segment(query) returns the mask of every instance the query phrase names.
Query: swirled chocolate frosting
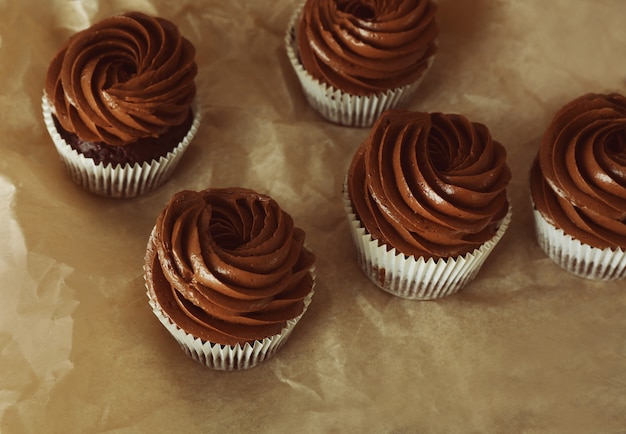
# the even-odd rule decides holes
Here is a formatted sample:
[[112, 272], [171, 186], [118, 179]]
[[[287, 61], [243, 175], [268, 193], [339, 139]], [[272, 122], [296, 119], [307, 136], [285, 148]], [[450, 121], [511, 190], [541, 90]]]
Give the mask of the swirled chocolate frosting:
[[72, 36], [53, 58], [46, 75], [45, 92], [57, 120], [64, 130], [75, 135], [84, 142], [101, 142], [114, 146], [123, 146], [144, 138], [156, 138], [187, 121], [190, 114], [190, 107], [196, 92], [194, 80], [197, 71], [194, 48], [190, 41], [181, 36], [177, 27], [169, 21], [135, 12], [107, 18]]
[[303, 301], [312, 290], [313, 279], [310, 271], [316, 257], [303, 246], [305, 235], [304, 231], [295, 227], [292, 218], [271, 198], [247, 189], [230, 188], [179, 192], [173, 196], [158, 218], [151, 238], [155, 255], [147, 266], [152, 269], [152, 287], [159, 304], [175, 323], [186, 331], [207, 341], [227, 345], [255, 341], [279, 333], [287, 321], [300, 315], [304, 308]]
[[429, 59], [436, 53], [436, 40], [439, 30], [435, 17], [436, 7], [431, 0], [307, 0], [303, 8], [297, 30], [297, 43], [300, 59], [305, 70], [318, 80], [353, 95], [366, 95], [378, 93], [413, 83], [425, 73]]
[[535, 207], [549, 223], [582, 242], [597, 248], [626, 248], [626, 97], [615, 94], [586, 94], [568, 103], [557, 112], [543, 136], [538, 154], [531, 170], [531, 194]]
[[357, 150], [348, 172], [347, 186], [353, 209], [364, 228], [382, 245], [393, 248], [407, 256], [434, 258], [452, 257], [471, 252], [493, 237], [509, 208], [506, 187], [512, 175], [506, 162], [506, 151], [501, 144], [493, 140], [486, 126], [469, 121], [462, 115], [389, 110], [383, 113], [374, 125], [370, 134]]

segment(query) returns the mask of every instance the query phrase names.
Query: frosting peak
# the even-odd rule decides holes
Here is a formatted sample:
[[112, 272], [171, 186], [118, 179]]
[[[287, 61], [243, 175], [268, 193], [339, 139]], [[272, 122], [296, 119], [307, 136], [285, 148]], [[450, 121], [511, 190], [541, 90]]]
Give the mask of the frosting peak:
[[435, 41], [439, 31], [435, 18], [436, 6], [429, 0], [306, 0], [297, 29], [297, 40], [299, 55], [304, 68], [317, 80], [354, 95], [365, 95], [382, 92], [413, 83], [425, 73], [429, 60], [436, 52]]
[[102, 142], [115, 146], [120, 146], [148, 137], [157, 137], [170, 128], [182, 124], [189, 117], [189, 110], [196, 91], [194, 80], [197, 70], [195, 59], [195, 49], [190, 41], [181, 36], [176, 26], [169, 21], [135, 12], [107, 18], [72, 36], [53, 58], [46, 75], [45, 91], [54, 113], [62, 127], [87, 142]]
[[368, 137], [357, 150], [348, 173], [348, 191], [356, 216], [374, 239], [396, 249], [404, 255], [429, 258], [452, 257], [470, 252], [494, 236], [509, 207], [506, 190], [511, 174], [506, 162], [506, 152], [503, 146], [492, 139], [485, 125], [471, 122], [461, 115], [413, 112], [401, 110], [388, 110], [379, 118]]

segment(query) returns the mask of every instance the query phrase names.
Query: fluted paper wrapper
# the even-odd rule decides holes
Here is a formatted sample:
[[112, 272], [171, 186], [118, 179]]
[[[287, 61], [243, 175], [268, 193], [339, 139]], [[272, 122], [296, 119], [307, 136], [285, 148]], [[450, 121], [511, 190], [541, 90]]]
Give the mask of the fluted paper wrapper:
[[420, 77], [413, 83], [376, 94], [364, 96], [350, 94], [317, 80], [305, 70], [299, 58], [296, 37], [296, 26], [302, 9], [301, 5], [290, 19], [285, 39], [285, 44], [288, 58], [297, 75], [308, 102], [323, 118], [340, 125], [356, 127], [370, 127], [385, 110], [401, 107], [409, 101], [417, 90], [423, 79], [433, 64], [434, 56], [429, 57], [427, 68]]
[[73, 181], [87, 190], [98, 195], [121, 199], [139, 196], [160, 186], [170, 178], [184, 153], [197, 131], [200, 123], [201, 113], [197, 105], [194, 111], [194, 119], [188, 132], [180, 143], [173, 149], [165, 155], [148, 162], [120, 165], [116, 165], [100, 163], [96, 164], [93, 159], [84, 156], [74, 149], [63, 139], [55, 126], [51, 109], [47, 98], [44, 94], [42, 98], [42, 108], [44, 120], [47, 130], [54, 143], [58, 153]]
[[622, 249], [600, 249], [581, 242], [548, 222], [541, 213], [533, 206], [533, 212], [538, 243], [542, 250], [557, 264], [568, 272], [584, 278], [598, 280], [616, 280], [626, 277], [626, 251]]
[[[156, 254], [153, 238], [155, 233], [153, 229], [147, 248], [144, 269], [144, 278], [147, 291], [146, 291], [153, 314], [174, 338], [186, 354], [195, 361], [208, 367], [217, 370], [226, 371], [250, 369], [265, 361], [271, 357], [285, 344], [295, 327], [307, 310], [314, 294], [314, 283], [310, 292], [304, 300], [304, 307], [302, 312], [296, 317], [287, 321], [280, 333], [260, 340], [233, 345], [225, 345], [204, 340], [187, 332], [175, 323], [160, 306], [154, 294], [151, 264]], [[310, 272], [315, 282], [314, 268]]]
[[357, 260], [363, 271], [372, 282], [385, 291], [402, 298], [417, 300], [428, 300], [440, 298], [454, 294], [475, 278], [486, 259], [502, 237], [510, 223], [512, 212], [510, 205], [507, 214], [501, 223], [494, 237], [472, 252], [455, 257], [437, 259], [411, 256], [407, 256], [384, 244], [380, 245], [364, 227], [354, 212], [348, 192], [344, 185], [343, 202], [348, 219], [353, 242], [357, 251]]

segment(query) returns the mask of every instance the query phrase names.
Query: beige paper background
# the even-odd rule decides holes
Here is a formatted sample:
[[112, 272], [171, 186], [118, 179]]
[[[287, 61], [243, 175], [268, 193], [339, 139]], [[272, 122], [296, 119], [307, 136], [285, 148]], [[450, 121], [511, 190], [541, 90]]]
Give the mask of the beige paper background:
[[[619, 0], [440, 0], [440, 53], [410, 107], [415, 110], [459, 112], [490, 127], [493, 136], [507, 147], [514, 178], [509, 189], [514, 209], [513, 223], [475, 281], [458, 294], [436, 302], [413, 302], [394, 298], [371, 285], [356, 265], [341, 201], [341, 185], [352, 154], [368, 131], [327, 124], [308, 107], [284, 52], [283, 35], [295, 1], [139, 0], [134, 1], [0, 0], [0, 431], [4, 433], [265, 432], [493, 433], [626, 432], [626, 282], [590, 282], [567, 274], [551, 262], [536, 245], [527, 190], [527, 174], [539, 140], [554, 111], [583, 92], [626, 91], [626, 2]], [[286, 345], [273, 359], [250, 371], [228, 373], [211, 371], [189, 360], [150, 312], [142, 286], [142, 259], [150, 229], [168, 198], [178, 190], [242, 185], [272, 195], [308, 233], [308, 245], [318, 254], [316, 295], [309, 310]], [[57, 49], [70, 34], [106, 16], [133, 8], [173, 20], [197, 47], [199, 97], [205, 113], [200, 131], [170, 183], [134, 201], [115, 201], [92, 196], [71, 183], [44, 128], [39, 108], [46, 67]]]

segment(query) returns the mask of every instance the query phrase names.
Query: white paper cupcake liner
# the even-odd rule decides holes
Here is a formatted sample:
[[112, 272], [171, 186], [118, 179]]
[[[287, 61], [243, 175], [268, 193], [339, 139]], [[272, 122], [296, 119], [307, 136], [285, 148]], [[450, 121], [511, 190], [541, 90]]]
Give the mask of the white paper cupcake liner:
[[585, 244], [566, 233], [561, 229], [549, 223], [533, 204], [533, 210], [537, 240], [540, 247], [554, 262], [567, 271], [580, 277], [595, 280], [617, 280], [626, 277], [626, 249], [602, 249]]
[[[145, 264], [144, 269], [144, 277], [149, 303], [155, 316], [174, 338], [182, 349], [191, 359], [212, 369], [226, 371], [250, 369], [269, 359], [286, 343], [294, 328], [306, 312], [313, 298], [315, 282], [315, 271], [313, 267], [310, 271], [313, 278], [313, 286], [310, 292], [304, 300], [304, 307], [300, 315], [288, 321], [280, 333], [263, 339], [232, 346], [215, 343], [201, 339], [185, 331], [173, 322], [154, 297], [152, 287], [151, 269]], [[146, 255], [146, 264], [150, 264], [156, 252], [152, 247], [152, 234]]]
[[42, 99], [42, 108], [45, 125], [66, 168], [72, 180], [87, 190], [95, 194], [115, 198], [132, 198], [146, 193], [161, 185], [171, 177], [182, 156], [196, 133], [200, 124], [201, 114], [199, 106], [195, 107], [192, 125], [184, 138], [174, 149], [158, 159], [148, 162], [120, 165], [116, 165], [100, 163], [96, 164], [93, 159], [86, 157], [75, 150], [62, 138], [55, 126], [50, 105], [45, 94]]
[[414, 94], [431, 67], [435, 56], [429, 57], [427, 68], [419, 79], [411, 84], [389, 90], [385, 92], [369, 96], [351, 95], [319, 81], [306, 71], [299, 59], [296, 38], [296, 27], [303, 5], [301, 5], [292, 16], [289, 22], [285, 38], [285, 44], [288, 57], [298, 77], [308, 102], [323, 118], [340, 125], [356, 127], [370, 127], [385, 110], [403, 106]]
[[476, 276], [486, 259], [505, 233], [510, 223], [512, 212], [510, 205], [507, 214], [501, 223], [494, 237], [472, 252], [452, 258], [444, 258], [438, 259], [410, 256], [405, 256], [394, 248], [387, 250], [388, 245], [380, 245], [368, 232], [354, 213], [347, 189], [344, 187], [343, 198], [344, 208], [347, 215], [352, 237], [357, 253], [357, 260], [363, 271], [372, 282], [385, 291], [402, 298], [417, 300], [428, 300], [440, 298], [456, 293]]

